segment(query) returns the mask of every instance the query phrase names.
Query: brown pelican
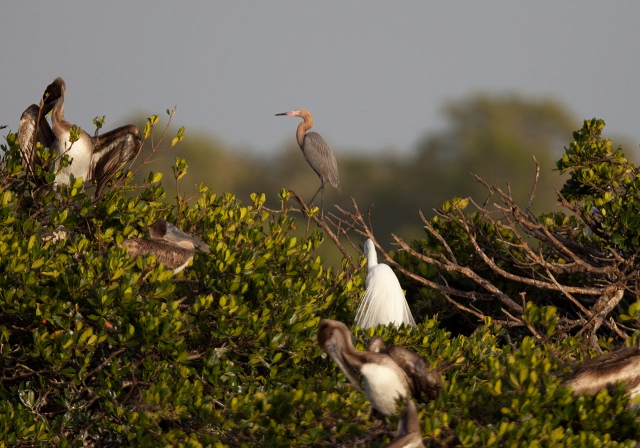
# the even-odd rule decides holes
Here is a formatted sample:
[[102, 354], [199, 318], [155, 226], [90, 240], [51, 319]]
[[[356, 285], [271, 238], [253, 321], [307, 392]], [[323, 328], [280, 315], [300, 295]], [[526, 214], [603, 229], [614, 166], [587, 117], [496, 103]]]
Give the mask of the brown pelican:
[[360, 373], [364, 379], [364, 392], [374, 409], [383, 415], [388, 416], [394, 414], [396, 407], [396, 399], [401, 397], [420, 396], [421, 392], [414, 389], [416, 384], [422, 384], [423, 380], [409, 377], [424, 374], [417, 369], [404, 370], [389, 354], [368, 351], [364, 352], [355, 349], [351, 340], [352, 336], [345, 324], [336, 320], [323, 319], [320, 323], [317, 336], [320, 347], [329, 354], [356, 389], [362, 391], [356, 376], [356, 372]]
[[52, 131], [46, 119], [46, 115], [52, 110], [54, 105], [55, 95], [51, 94], [44, 98], [41, 107], [35, 104], [28, 107], [22, 114], [18, 130], [18, 139], [23, 160], [26, 169], [30, 174], [34, 174], [34, 169], [36, 165], [40, 165], [41, 161], [36, 158], [36, 142], [39, 142], [46, 147], [50, 147], [55, 140], [55, 136]]
[[430, 370], [429, 366], [425, 359], [413, 352], [401, 346], [393, 345], [387, 347], [380, 336], [375, 335], [370, 339], [367, 349], [369, 352], [388, 354], [407, 374], [408, 380], [414, 397], [419, 400], [426, 401], [435, 399], [439, 394], [441, 387], [441, 378], [439, 374]]
[[[594, 395], [604, 388], [610, 389], [618, 382], [623, 382], [630, 393], [631, 403], [640, 393], [640, 355], [639, 338], [638, 343], [634, 346], [624, 348], [597, 356], [581, 364], [564, 384], [565, 387], [570, 387], [575, 395], [584, 394]], [[634, 407], [640, 406], [640, 403], [634, 403]]]
[[369, 328], [381, 324], [386, 325], [391, 323], [397, 326], [402, 324], [415, 326], [415, 322], [408, 305], [398, 279], [392, 269], [386, 264], [378, 264], [375, 247], [371, 239], [367, 239], [364, 245], [364, 251], [368, 264], [368, 272], [365, 284], [366, 289], [356, 314], [355, 323], [362, 328]]
[[199, 239], [189, 235], [177, 228], [163, 219], [158, 219], [149, 227], [149, 232], [152, 239], [161, 239], [171, 244], [195, 251], [196, 250], [206, 253], [210, 253], [210, 249], [208, 245]]
[[163, 264], [166, 268], [174, 270], [175, 274], [184, 269], [193, 258], [196, 250], [206, 253], [210, 253], [210, 247], [200, 240], [185, 233], [163, 219], [157, 219], [149, 229], [151, 238], [130, 238], [123, 241], [122, 246], [128, 249], [129, 256], [134, 257], [148, 255], [155, 255], [157, 261]]
[[409, 400], [400, 421], [399, 420], [396, 440], [387, 446], [387, 448], [425, 448], [422, 438], [420, 428], [417, 411], [414, 401]]
[[131, 257], [135, 257], [149, 255], [155, 255], [157, 261], [163, 264], [166, 268], [171, 269], [176, 273], [184, 269], [194, 257], [194, 251], [181, 247], [172, 244], [159, 239], [134, 238], [130, 238], [122, 241], [122, 246], [128, 249], [128, 253]]
[[[69, 142], [73, 125], [64, 118], [64, 98], [66, 87], [64, 80], [58, 76], [45, 90], [41, 108], [34, 104], [30, 106], [23, 112], [18, 132], [18, 138], [27, 170], [34, 172], [34, 165], [41, 162], [35, 159], [35, 149], [37, 141], [59, 154], [55, 165], [56, 175], [56, 184], [68, 184], [72, 173], [76, 178], [81, 177], [86, 181], [96, 180], [96, 196], [100, 195], [108, 182], [124, 165], [135, 157], [141, 148], [141, 141], [138, 127], [132, 124], [123, 126], [100, 135], [92, 137], [84, 131], [80, 131], [79, 139], [73, 143]], [[60, 158], [67, 153], [72, 162], [69, 166], [58, 169]], [[47, 122], [45, 116], [52, 110], [51, 128]]]

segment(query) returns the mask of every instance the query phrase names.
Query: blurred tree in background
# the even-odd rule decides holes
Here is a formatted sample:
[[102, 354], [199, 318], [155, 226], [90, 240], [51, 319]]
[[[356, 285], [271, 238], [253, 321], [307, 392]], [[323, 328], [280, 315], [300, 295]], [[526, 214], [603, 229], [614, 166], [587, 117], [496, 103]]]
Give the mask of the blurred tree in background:
[[[550, 174], [555, 160], [562, 152], [564, 142], [568, 141], [579, 122], [565, 106], [551, 99], [531, 99], [513, 94], [497, 95], [479, 94], [452, 101], [443, 108], [448, 127], [438, 133], [429, 135], [412, 151], [405, 154], [374, 152], [372, 156], [354, 155], [333, 143], [339, 166], [342, 193], [327, 187], [327, 209], [332, 210], [331, 204], [349, 207], [352, 197], [363, 207], [372, 206], [372, 226], [385, 245], [391, 241], [391, 232], [408, 239], [420, 237], [423, 231], [416, 219], [418, 209], [428, 216], [446, 200], [456, 196], [470, 196], [480, 201], [487, 193], [470, 173], [477, 174], [490, 182], [509, 183], [516, 200], [526, 200], [534, 171], [534, 165], [531, 156], [535, 154], [542, 171], [536, 204], [539, 210], [549, 210], [555, 202], [553, 187], [562, 185], [562, 179]], [[270, 201], [265, 205], [278, 208], [276, 193], [282, 188], [293, 189], [308, 201], [319, 185], [317, 177], [304, 159], [292, 135], [282, 136], [286, 146], [278, 154], [255, 154], [233, 151], [217, 140], [201, 135], [190, 135], [173, 154], [150, 166], [153, 171], [169, 172], [175, 156], [186, 159], [190, 165], [184, 184], [193, 185], [202, 182], [214, 191], [230, 191], [245, 201], [252, 192], [265, 192]]]
[[451, 102], [445, 106], [445, 115], [449, 124], [447, 129], [441, 133], [427, 138], [418, 148], [416, 160], [412, 167], [413, 177], [420, 178], [420, 173], [429, 173], [434, 176], [422, 176], [422, 187], [423, 191], [438, 192], [437, 204], [430, 204], [429, 209], [455, 196], [468, 196], [479, 199], [486, 195], [484, 190], [469, 173], [477, 174], [488, 181], [502, 185], [509, 184], [516, 200], [526, 200], [529, 193], [533, 172], [532, 155], [536, 157], [544, 174], [539, 186], [540, 195], [537, 206], [545, 210], [556, 200], [552, 187], [561, 185], [562, 180], [548, 173], [554, 166], [556, 158], [563, 152], [563, 146], [579, 122], [564, 106], [551, 99], [534, 100], [514, 95], [495, 96], [479, 95]]

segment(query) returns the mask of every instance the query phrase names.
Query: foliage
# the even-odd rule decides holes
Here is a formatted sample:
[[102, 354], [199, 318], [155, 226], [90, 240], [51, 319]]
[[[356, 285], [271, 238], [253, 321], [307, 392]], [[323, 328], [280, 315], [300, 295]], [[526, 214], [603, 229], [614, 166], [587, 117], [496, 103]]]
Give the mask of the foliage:
[[[421, 215], [426, 236], [409, 244], [399, 237], [393, 236], [401, 249], [392, 260], [409, 281], [409, 296], [418, 295], [424, 313], [439, 313], [453, 331], [467, 334], [475, 329], [485, 316], [491, 316], [518, 338], [528, 333], [540, 340], [580, 333], [593, 342], [597, 336], [605, 336], [601, 343], [608, 346], [614, 338], [626, 339], [625, 330], [640, 330], [635, 302], [640, 294], [636, 261], [638, 229], [633, 226], [638, 223], [638, 178], [636, 168], [624, 158], [620, 148], [613, 150], [610, 140], [601, 138], [602, 120], [586, 121], [558, 164], [561, 172], [568, 172], [570, 176], [558, 197], [566, 211], [537, 215], [532, 211], [540, 168], [536, 166], [535, 180], [527, 202], [522, 205], [516, 202], [510, 189], [490, 184], [480, 177], [475, 178], [489, 192], [483, 203], [470, 198], [458, 198], [445, 202], [431, 221]], [[354, 229], [365, 237], [375, 238], [370, 226], [356, 207], [354, 212], [344, 211], [336, 217], [335, 226], [342, 229]]]
[[[370, 406], [362, 394], [355, 391], [315, 342], [316, 325], [323, 316], [351, 323], [364, 285], [364, 262], [345, 259], [340, 269], [327, 268], [317, 253], [325, 234], [314, 228], [299, 238], [291, 232], [308, 224], [289, 203], [291, 195], [282, 191], [278, 210], [265, 209], [265, 194], [254, 193], [246, 206], [231, 193], [219, 195], [200, 185], [191, 201], [177, 188], [189, 162], [179, 158], [174, 165], [175, 206], [153, 172], [139, 188], [130, 174], [120, 173], [115, 185], [97, 200], [87, 194], [80, 179], [58, 190], [49, 184], [34, 189], [23, 172], [14, 136], [9, 134], [0, 175], [0, 446], [216, 446], [384, 446], [392, 440], [397, 419], [375, 424], [369, 416]], [[388, 343], [401, 344], [423, 355], [446, 381], [439, 399], [419, 406], [421, 429], [430, 446], [490, 447], [495, 446], [633, 446], [640, 435], [639, 414], [627, 408], [628, 399], [621, 389], [591, 397], [574, 397], [559, 384], [572, 363], [593, 355], [576, 336], [540, 342], [528, 336], [514, 343], [505, 329], [487, 317], [471, 336], [453, 335], [433, 319], [423, 319], [417, 328], [353, 329], [358, 349], [376, 332]], [[177, 275], [157, 264], [153, 256], [130, 259], [119, 245], [127, 237], [146, 237], [146, 228], [158, 217], [164, 217], [188, 233], [201, 235], [213, 253], [196, 255], [192, 265]], [[529, 309], [529, 319], [546, 318], [549, 309]]]

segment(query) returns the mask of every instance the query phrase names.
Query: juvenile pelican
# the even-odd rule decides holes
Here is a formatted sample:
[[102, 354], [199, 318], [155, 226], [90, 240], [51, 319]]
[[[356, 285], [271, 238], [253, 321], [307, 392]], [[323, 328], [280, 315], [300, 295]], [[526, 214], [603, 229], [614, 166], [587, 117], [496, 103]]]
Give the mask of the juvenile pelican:
[[[29, 171], [34, 172], [34, 165], [41, 162], [34, 156], [36, 142], [55, 151], [60, 159], [66, 153], [72, 161], [70, 166], [58, 170], [59, 158], [55, 165], [56, 175], [56, 184], [68, 184], [72, 173], [76, 178], [81, 177], [86, 181], [96, 180], [96, 196], [100, 195], [108, 182], [124, 165], [135, 157], [141, 148], [141, 141], [138, 127], [132, 124], [123, 126], [98, 136], [92, 137], [82, 130], [77, 141], [70, 143], [70, 135], [73, 125], [64, 118], [64, 99], [66, 88], [64, 80], [58, 76], [46, 89], [43, 96], [42, 108], [34, 104], [30, 106], [23, 112], [18, 132], [18, 138], [25, 163]], [[47, 122], [45, 116], [52, 110], [51, 128]]]
[[174, 270], [175, 274], [184, 269], [193, 258], [196, 250], [206, 253], [210, 253], [210, 248], [202, 241], [183, 232], [163, 219], [157, 219], [149, 229], [151, 238], [130, 238], [123, 241], [122, 246], [127, 248], [129, 256], [134, 257], [148, 255], [155, 255], [157, 261], [163, 264], [166, 268]]
[[402, 324], [415, 326], [415, 322], [408, 305], [398, 279], [392, 269], [387, 265], [382, 263], [378, 264], [375, 247], [371, 239], [367, 239], [364, 245], [364, 251], [368, 265], [368, 272], [365, 284], [366, 289], [356, 314], [355, 324], [365, 329], [381, 324], [386, 325], [391, 323], [397, 326]]
[[[623, 382], [630, 395], [631, 402], [640, 394], [640, 355], [639, 338], [638, 343], [633, 346], [624, 348], [597, 356], [583, 363], [576, 369], [571, 378], [564, 382], [564, 386], [572, 388], [573, 395], [585, 394], [594, 395], [604, 388], [610, 389], [618, 382]], [[633, 407], [639, 407], [640, 403], [634, 403]]]
[[150, 255], [155, 255], [158, 262], [163, 264], [167, 268], [172, 270], [177, 273], [183, 270], [194, 257], [194, 251], [178, 246], [172, 244], [160, 239], [146, 238], [130, 238], [122, 241], [122, 246], [127, 249], [129, 256], [134, 257]]
[[420, 373], [414, 370], [405, 370], [387, 353], [379, 353], [368, 351], [363, 352], [354, 348], [351, 339], [352, 335], [343, 323], [335, 320], [323, 319], [320, 323], [317, 336], [320, 347], [329, 354], [356, 389], [363, 391], [356, 377], [356, 372], [360, 373], [364, 380], [364, 393], [376, 411], [386, 416], [392, 415], [396, 409], [396, 399], [402, 397], [408, 398], [421, 393], [413, 388], [416, 383], [420, 385], [421, 381], [409, 377]]
[[436, 372], [430, 370], [429, 366], [425, 359], [413, 352], [401, 346], [394, 345], [386, 346], [380, 336], [376, 335], [372, 337], [367, 346], [367, 350], [371, 352], [387, 354], [402, 368], [407, 375], [412, 394], [415, 398], [422, 401], [433, 400], [438, 396], [442, 386], [441, 376]]
[[171, 244], [195, 251], [196, 250], [206, 253], [210, 253], [210, 247], [201, 240], [185, 233], [163, 219], [158, 219], [149, 227], [149, 232], [152, 239], [161, 239]]
[[35, 166], [43, 163], [36, 157], [36, 143], [39, 142], [46, 147], [50, 147], [55, 140], [55, 136], [52, 131], [46, 119], [46, 115], [51, 112], [57, 100], [56, 93], [52, 93], [43, 98], [42, 107], [35, 104], [30, 105], [22, 114], [18, 130], [18, 137], [23, 163], [28, 173], [33, 174]]
[[397, 436], [396, 440], [387, 446], [387, 448], [425, 448], [422, 438], [420, 428], [417, 411], [414, 401], [409, 400], [401, 418], [398, 424]]

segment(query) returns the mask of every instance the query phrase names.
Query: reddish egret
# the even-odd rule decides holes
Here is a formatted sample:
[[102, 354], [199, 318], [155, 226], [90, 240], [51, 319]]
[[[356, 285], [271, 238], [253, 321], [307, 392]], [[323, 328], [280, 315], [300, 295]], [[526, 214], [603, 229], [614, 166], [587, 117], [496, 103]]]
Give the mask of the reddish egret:
[[[56, 151], [59, 157], [67, 153], [72, 161], [70, 166], [58, 170], [59, 161], [56, 165], [56, 184], [68, 184], [72, 173], [76, 178], [81, 177], [86, 181], [95, 180], [97, 184], [96, 189], [96, 196], [100, 195], [107, 183], [124, 165], [135, 157], [141, 148], [141, 141], [138, 127], [132, 124], [123, 126], [101, 135], [92, 137], [82, 130], [79, 139], [73, 143], [69, 142], [72, 124], [64, 119], [64, 98], [66, 87], [64, 80], [58, 76], [45, 90], [42, 109], [34, 104], [28, 107], [22, 115], [18, 133], [18, 139], [27, 165], [33, 173], [35, 158], [35, 145], [38, 141], [44, 146]], [[51, 126], [50, 128], [44, 116], [52, 110]]]
[[339, 181], [337, 163], [333, 152], [324, 139], [318, 134], [314, 132], [306, 132], [313, 127], [313, 115], [307, 110], [303, 108], [289, 112], [276, 114], [276, 116], [285, 115], [300, 117], [304, 120], [298, 126], [296, 133], [296, 138], [306, 160], [319, 177], [321, 181], [321, 185], [309, 203], [311, 204], [319, 192], [321, 195], [321, 217], [323, 206], [323, 198], [325, 182], [329, 181], [332, 186], [339, 189]]
[[401, 418], [398, 424], [397, 437], [395, 440], [385, 448], [425, 448], [422, 438], [416, 405], [413, 401], [409, 400]]
[[415, 322], [408, 305], [398, 279], [391, 268], [385, 264], [378, 264], [375, 247], [371, 239], [367, 239], [364, 245], [364, 251], [368, 264], [368, 274], [366, 280], [366, 290], [356, 314], [355, 323], [362, 328], [369, 328], [381, 324], [385, 325], [392, 324], [398, 326], [402, 324], [415, 326]]
[[407, 370], [396, 362], [389, 354], [382, 352], [363, 351], [356, 350], [351, 341], [352, 336], [345, 324], [336, 320], [323, 319], [320, 323], [317, 336], [320, 347], [329, 354], [356, 389], [363, 391], [356, 378], [356, 370], [364, 377], [364, 392], [374, 409], [381, 414], [387, 416], [394, 414], [396, 409], [396, 399], [402, 397], [407, 398], [420, 393], [413, 388], [413, 384], [420, 384], [423, 380], [413, 378], [414, 375], [421, 375], [422, 372], [413, 368]]
[[[622, 382], [630, 393], [631, 401], [640, 394], [640, 353], [639, 340], [635, 346], [624, 348], [597, 356], [578, 366], [571, 378], [564, 383], [565, 387], [571, 387], [574, 394], [585, 394], [594, 395], [604, 388], [611, 388], [618, 382]], [[639, 407], [640, 403], [632, 403], [633, 407]]]
[[174, 270], [175, 274], [184, 269], [193, 258], [196, 250], [206, 253], [210, 253], [210, 247], [200, 240], [185, 233], [163, 219], [157, 219], [149, 229], [151, 238], [130, 238], [123, 241], [122, 246], [127, 248], [128, 254], [132, 257], [148, 255], [155, 255], [157, 261], [163, 264], [166, 268]]

